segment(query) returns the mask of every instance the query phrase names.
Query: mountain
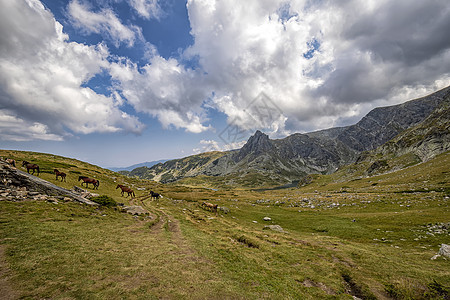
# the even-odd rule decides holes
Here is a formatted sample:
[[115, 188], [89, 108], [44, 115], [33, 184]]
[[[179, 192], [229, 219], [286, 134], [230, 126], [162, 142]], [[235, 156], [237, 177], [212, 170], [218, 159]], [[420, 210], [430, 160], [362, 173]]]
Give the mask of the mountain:
[[[419, 162], [428, 156], [432, 157], [448, 149], [448, 106], [450, 91], [450, 86], [431, 95], [392, 106], [376, 108], [371, 111], [357, 123], [351, 126], [328, 129], [304, 134], [296, 133], [285, 138], [273, 140], [260, 131], [256, 131], [241, 149], [227, 152], [212, 152], [169, 161], [149, 168], [143, 167], [139, 169], [139, 177], [151, 179], [165, 183], [179, 180], [184, 178], [200, 176], [221, 177], [221, 182], [231, 185], [238, 183], [249, 186], [286, 183], [299, 180], [309, 174], [330, 174], [342, 167], [369, 157], [387, 155], [387, 151], [392, 156], [415, 149], [419, 158], [414, 161]], [[387, 145], [377, 154], [371, 153], [383, 145]], [[382, 167], [375, 164], [374, 169]], [[434, 150], [429, 152], [431, 146]]]
[[163, 163], [169, 160], [159, 160], [157, 161], [145, 162], [137, 164], [132, 165], [127, 167], [111, 167], [106, 169], [108, 169], [115, 172], [124, 171], [130, 171], [130, 172], [135, 169], [141, 167], [147, 167], [149, 168], [159, 163]]

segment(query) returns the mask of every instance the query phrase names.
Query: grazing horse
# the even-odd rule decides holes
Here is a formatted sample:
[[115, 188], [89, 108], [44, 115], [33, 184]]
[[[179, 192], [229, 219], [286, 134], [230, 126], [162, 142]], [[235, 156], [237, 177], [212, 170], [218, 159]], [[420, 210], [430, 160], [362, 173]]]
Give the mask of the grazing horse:
[[118, 184], [116, 188], [117, 190], [117, 188], [121, 188], [121, 195], [124, 196], [124, 192], [127, 192], [128, 193], [127, 197], [130, 196], [131, 196], [131, 198], [135, 197], [135, 195], [134, 191], [130, 188], [129, 187]]
[[207, 203], [209, 202], [204, 202], [200, 205], [203, 206], [208, 209], [212, 211], [217, 212], [218, 205], [217, 204]]
[[58, 180], [58, 177], [61, 177], [61, 181], [63, 181], [63, 179], [65, 183], [66, 181], [66, 173], [62, 172], [60, 172], [56, 169], [54, 169], [54, 173], [56, 174], [56, 180]]
[[86, 184], [86, 188], [88, 188], [88, 184], [90, 183], [93, 184], [93, 189], [98, 189], [99, 183], [100, 183], [99, 180], [91, 178], [84, 176], [79, 176], [79, 177], [78, 181], [82, 180], [83, 182], [81, 183], [82, 187], [84, 182]]
[[8, 159], [7, 157], [6, 161], [7, 163], [15, 167], [16, 167], [16, 163], [15, 165], [16, 161], [13, 159]]
[[154, 197], [155, 199], [156, 200], [161, 197], [162, 199], [162, 195], [161, 195], [158, 193], [151, 191], [150, 192], [150, 196], [152, 201]]
[[22, 166], [25, 166], [27, 168], [27, 172], [28, 174], [30, 169], [34, 172], [30, 173], [33, 175], [36, 169], [37, 171], [37, 175], [41, 174], [40, 173], [40, 170], [38, 165], [36, 164], [32, 164], [27, 161], [23, 161]]

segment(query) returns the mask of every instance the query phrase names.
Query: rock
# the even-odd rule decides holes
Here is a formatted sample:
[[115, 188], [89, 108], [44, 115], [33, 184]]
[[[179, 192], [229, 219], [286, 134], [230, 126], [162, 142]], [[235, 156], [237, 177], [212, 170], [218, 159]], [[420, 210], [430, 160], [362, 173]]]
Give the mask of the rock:
[[81, 194], [87, 192], [87, 191], [77, 186], [73, 186], [73, 189], [72, 190], [76, 193]]
[[445, 257], [450, 258], [450, 245], [444, 244], [442, 244], [440, 249], [438, 253], [438, 255], [444, 256]]
[[133, 215], [139, 215], [148, 214], [148, 213], [145, 209], [140, 206], [125, 206], [124, 208], [123, 206], [123, 211], [124, 211]]
[[222, 213], [228, 214], [230, 211], [230, 209], [226, 207], [220, 206], [222, 207], [218, 207], [219, 211], [224, 212]]
[[269, 217], [264, 217], [263, 220], [266, 221], [271, 221], [271, 218]]
[[264, 226], [263, 230], [271, 230], [284, 233], [285, 232], [283, 228], [279, 225], [268, 225]]

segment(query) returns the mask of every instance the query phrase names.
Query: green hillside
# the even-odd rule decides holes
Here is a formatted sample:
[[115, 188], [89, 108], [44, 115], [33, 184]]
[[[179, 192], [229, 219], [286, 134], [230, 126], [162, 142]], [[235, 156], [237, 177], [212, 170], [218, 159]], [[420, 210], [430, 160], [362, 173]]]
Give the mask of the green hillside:
[[[0, 287], [3, 297], [33, 299], [225, 299], [350, 299], [354, 296], [363, 299], [447, 299], [450, 295], [450, 260], [442, 257], [431, 260], [442, 244], [450, 244], [449, 225], [450, 153], [444, 153], [431, 160], [400, 171], [364, 178], [339, 176], [339, 172], [328, 176], [317, 176], [310, 184], [300, 188], [260, 191], [248, 189], [219, 189], [211, 185], [199, 188], [134, 179], [79, 161], [48, 154], [0, 150], [0, 156], [15, 159], [20, 164], [23, 159], [39, 164], [43, 172], [40, 177], [67, 188], [81, 184], [76, 181], [79, 175], [93, 176], [101, 181], [97, 194], [110, 196], [118, 202], [140, 205], [150, 212], [145, 216], [134, 216], [120, 212], [120, 208], [92, 207], [74, 202], [6, 201], [0, 191]], [[126, 183], [136, 189], [137, 199], [121, 197], [116, 183]], [[68, 174], [66, 183], [55, 180], [54, 167]], [[220, 205], [218, 212], [207, 210], [200, 204], [205, 201]], [[152, 201], [147, 197], [151, 188], [165, 197]]]

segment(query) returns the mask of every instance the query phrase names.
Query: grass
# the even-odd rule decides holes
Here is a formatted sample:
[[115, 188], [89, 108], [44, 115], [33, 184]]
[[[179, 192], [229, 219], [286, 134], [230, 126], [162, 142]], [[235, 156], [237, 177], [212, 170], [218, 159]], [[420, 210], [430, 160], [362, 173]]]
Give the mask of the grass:
[[[143, 205], [154, 217], [133, 217], [114, 208], [103, 207], [95, 208], [71, 202], [50, 203], [39, 201], [10, 202], [0, 200], [0, 246], [5, 248], [4, 265], [11, 269], [10, 284], [23, 298], [130, 299], [148, 298], [217, 299], [352, 299], [351, 295], [366, 299], [383, 298], [410, 299], [443, 299], [448, 296], [450, 277], [450, 260], [441, 258], [430, 260], [442, 243], [450, 244], [449, 233], [430, 232], [430, 223], [450, 222], [447, 191], [449, 184], [448, 153], [426, 163], [397, 172], [357, 180], [338, 182], [335, 177], [317, 176], [310, 184], [300, 188], [266, 191], [200, 188], [132, 179], [79, 161], [46, 154], [0, 151], [1, 156], [29, 160], [51, 170], [56, 165], [69, 175], [66, 183], [57, 182], [51, 173], [43, 173], [40, 177], [68, 188], [79, 184], [76, 180], [79, 173], [94, 176], [102, 182], [97, 193], [122, 203]], [[158, 201], [142, 201], [121, 197], [115, 185], [125, 182], [135, 188], [137, 196], [145, 196], [151, 188], [165, 196]], [[201, 208], [200, 203], [206, 200], [231, 210], [228, 214], [211, 212]], [[280, 225], [285, 232], [264, 230], [264, 225]], [[272, 221], [263, 221], [267, 215]]]

